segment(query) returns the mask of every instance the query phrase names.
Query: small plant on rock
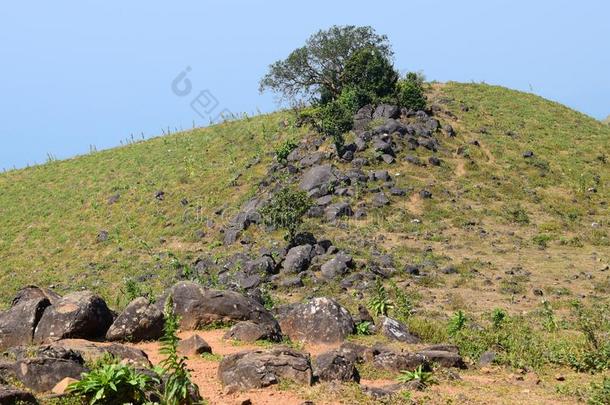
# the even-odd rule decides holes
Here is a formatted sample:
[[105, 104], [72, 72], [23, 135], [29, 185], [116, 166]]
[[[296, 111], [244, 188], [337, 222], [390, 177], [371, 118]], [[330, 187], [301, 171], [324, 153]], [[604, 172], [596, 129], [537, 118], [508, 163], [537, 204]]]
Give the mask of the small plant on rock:
[[286, 162], [288, 155], [299, 145], [295, 141], [291, 139], [287, 139], [287, 140], [283, 142], [276, 148], [275, 153], [277, 161], [282, 163]]

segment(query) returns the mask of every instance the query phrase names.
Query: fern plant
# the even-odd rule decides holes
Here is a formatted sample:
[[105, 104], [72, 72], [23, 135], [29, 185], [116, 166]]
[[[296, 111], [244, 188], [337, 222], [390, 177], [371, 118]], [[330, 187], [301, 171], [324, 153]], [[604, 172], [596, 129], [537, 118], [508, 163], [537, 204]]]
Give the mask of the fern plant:
[[165, 319], [164, 334], [160, 341], [161, 347], [159, 352], [167, 357], [160, 363], [161, 369], [161, 373], [164, 377], [165, 382], [162, 397], [162, 404], [167, 405], [188, 405], [193, 404], [190, 393], [191, 389], [196, 389], [196, 386], [191, 382], [190, 375], [186, 363], [186, 358], [177, 354], [178, 344], [180, 340], [177, 334], [179, 327], [179, 317], [173, 312], [173, 300], [170, 294], [165, 304], [164, 311]]

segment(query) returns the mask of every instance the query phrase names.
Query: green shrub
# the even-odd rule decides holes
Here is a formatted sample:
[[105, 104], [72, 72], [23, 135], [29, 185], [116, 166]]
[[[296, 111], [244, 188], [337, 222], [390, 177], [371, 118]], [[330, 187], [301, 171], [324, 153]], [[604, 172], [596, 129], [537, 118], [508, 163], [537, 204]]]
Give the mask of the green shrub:
[[502, 309], [497, 308], [493, 310], [492, 315], [492, 324], [495, 329], [499, 329], [503, 324], [506, 320], [508, 316], [506, 312]]
[[351, 129], [353, 125], [353, 114], [350, 105], [346, 105], [345, 100], [341, 101], [335, 100], [324, 105], [319, 108], [317, 116], [316, 124], [318, 131], [332, 139], [338, 154], [341, 154], [344, 144], [344, 139], [343, 135]]
[[605, 377], [601, 384], [591, 383], [591, 395], [588, 401], [588, 405], [605, 405], [610, 404], [610, 377]]
[[431, 371], [426, 371], [421, 364], [413, 371], [402, 370], [400, 375], [395, 379], [400, 383], [407, 383], [413, 381], [418, 381], [421, 387], [425, 387], [432, 384], [435, 384], [436, 382]]
[[361, 321], [363, 322], [359, 322], [356, 326], [356, 335], [364, 336], [372, 334], [371, 333], [371, 329], [370, 331], [371, 323], [372, 322], [366, 321]]
[[75, 394], [83, 397], [91, 404], [104, 404], [111, 405], [116, 404], [133, 403], [140, 404], [145, 402], [145, 393], [154, 381], [147, 375], [139, 373], [132, 367], [118, 363], [112, 364], [105, 364], [87, 373], [84, 373], [80, 381], [73, 383], [69, 386], [69, 391]]
[[396, 84], [396, 93], [397, 103], [402, 107], [415, 110], [421, 110], [426, 108], [426, 99], [424, 95], [423, 82], [423, 78], [415, 73], [411, 72], [403, 79], [399, 80]]
[[375, 103], [382, 98], [392, 95], [395, 91], [398, 75], [387, 56], [375, 48], [370, 47], [358, 50], [353, 54], [347, 62], [341, 76], [343, 84], [343, 93], [346, 89], [351, 88], [353, 92], [360, 95], [359, 107], [371, 102]]
[[278, 162], [285, 162], [288, 156], [298, 145], [295, 141], [291, 139], [287, 139], [287, 140], [283, 142], [276, 148], [275, 152], [276, 158]]
[[449, 336], [456, 336], [465, 326], [468, 319], [462, 310], [457, 310], [452, 317], [449, 322], [448, 327], [448, 332]]
[[296, 189], [286, 186], [273, 195], [269, 203], [262, 208], [260, 212], [266, 224], [270, 226], [287, 230], [286, 240], [292, 243], [302, 223], [304, 214], [308, 211], [312, 204], [311, 200], [304, 191]]

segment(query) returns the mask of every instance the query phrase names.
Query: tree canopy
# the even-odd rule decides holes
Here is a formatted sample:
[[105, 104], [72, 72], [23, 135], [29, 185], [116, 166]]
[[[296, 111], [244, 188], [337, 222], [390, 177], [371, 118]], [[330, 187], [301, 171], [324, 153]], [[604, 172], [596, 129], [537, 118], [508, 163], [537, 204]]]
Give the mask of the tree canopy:
[[292, 51], [286, 59], [278, 61], [270, 65], [268, 73], [260, 80], [260, 91], [270, 90], [280, 94], [285, 98], [292, 100], [304, 99], [308, 101], [320, 100], [320, 98], [335, 99], [340, 95], [345, 84], [343, 80], [343, 73], [350, 58], [359, 51], [366, 49], [389, 62], [393, 54], [387, 36], [377, 34], [373, 28], [368, 26], [361, 27], [350, 26], [334, 26], [326, 30], [321, 30], [314, 34], [307, 40], [305, 45]]

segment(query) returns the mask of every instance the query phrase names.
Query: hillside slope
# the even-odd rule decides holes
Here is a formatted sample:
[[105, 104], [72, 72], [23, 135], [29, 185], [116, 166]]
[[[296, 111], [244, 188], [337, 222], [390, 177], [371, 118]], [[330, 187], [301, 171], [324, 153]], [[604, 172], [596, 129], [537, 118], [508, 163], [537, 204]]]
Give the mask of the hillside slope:
[[[205, 250], [224, 255], [227, 250], [218, 246], [220, 224], [235, 213], [242, 202], [255, 192], [257, 180], [262, 178], [273, 158], [273, 146], [290, 137], [301, 139], [308, 130], [292, 126], [290, 113], [278, 113], [176, 134], [76, 158], [7, 173], [0, 175], [0, 272], [4, 286], [1, 297], [4, 301], [25, 283], [53, 285], [60, 291], [83, 285], [115, 297], [124, 277], [146, 277], [158, 288], [174, 275], [177, 262], [188, 263]], [[477, 229], [515, 232], [510, 241], [529, 246], [539, 234], [551, 244], [599, 246], [607, 252], [609, 173], [605, 153], [610, 150], [610, 129], [595, 120], [536, 96], [487, 85], [449, 83], [434, 86], [429, 95], [443, 111], [438, 115], [442, 122], [451, 122], [459, 136], [447, 140], [439, 154], [448, 164], [437, 169], [400, 162], [391, 170], [401, 174], [397, 184], [412, 189], [428, 186], [436, 198], [423, 202], [415, 195], [404, 202], [403, 210], [384, 213], [382, 222], [358, 224], [362, 235], [410, 235], [417, 241], [478, 241]], [[348, 241], [351, 234], [332, 228], [337, 238]], [[516, 225], [512, 221], [523, 213], [530, 224]], [[402, 246], [395, 246], [398, 256], [411, 254]], [[534, 158], [523, 159], [524, 151], [534, 151]], [[162, 200], [155, 197], [157, 190], [165, 193]], [[119, 196], [115, 203], [108, 203], [111, 196]], [[480, 147], [469, 143], [477, 139]], [[417, 216], [421, 224], [410, 221]]]

